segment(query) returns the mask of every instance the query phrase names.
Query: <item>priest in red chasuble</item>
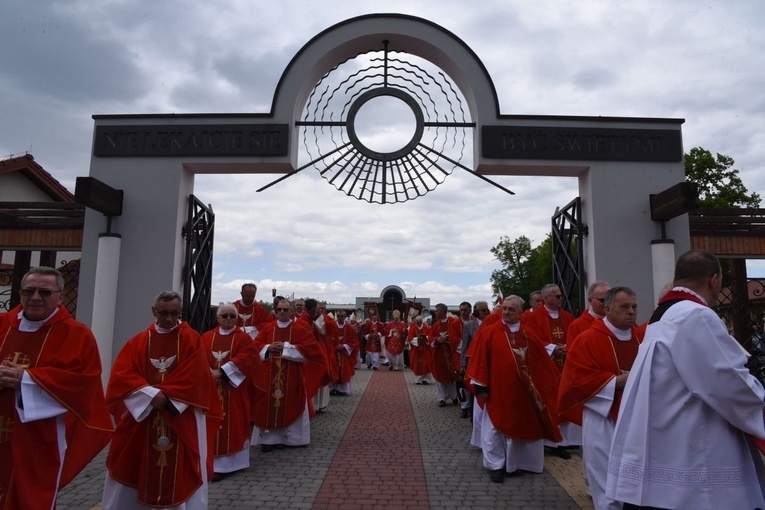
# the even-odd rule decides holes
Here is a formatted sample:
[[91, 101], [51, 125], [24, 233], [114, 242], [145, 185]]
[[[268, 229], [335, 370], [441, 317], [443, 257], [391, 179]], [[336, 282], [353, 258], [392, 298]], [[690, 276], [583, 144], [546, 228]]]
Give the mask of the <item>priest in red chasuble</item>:
[[392, 311], [393, 320], [386, 323], [384, 331], [386, 352], [387, 350], [386, 358], [389, 364], [389, 371], [403, 370], [404, 366], [403, 354], [407, 335], [407, 329], [406, 325], [401, 319], [401, 314], [399, 310]]
[[484, 402], [481, 436], [484, 467], [488, 468], [492, 482], [501, 483], [506, 475], [516, 476], [525, 472], [542, 473], [544, 466], [544, 455], [543, 440], [559, 441], [561, 438], [557, 422], [557, 397], [558, 371], [535, 332], [520, 323], [523, 301], [519, 296], [510, 296], [503, 301], [503, 320], [479, 332], [479, 342], [475, 342], [467, 372], [471, 388], [478, 399]]
[[432, 382], [431, 376], [432, 368], [432, 351], [429, 343], [430, 327], [424, 323], [422, 315], [418, 315], [414, 318], [414, 322], [409, 328], [408, 335], [408, 339], [410, 346], [410, 367], [415, 375], [415, 385], [428, 384]]
[[253, 444], [260, 444], [263, 451], [267, 452], [278, 446], [302, 446], [310, 443], [310, 419], [315, 415], [310, 396], [316, 393], [327, 371], [326, 354], [303, 321], [290, 319], [292, 309], [289, 300], [281, 299], [276, 301], [276, 321], [268, 324], [255, 340], [260, 357], [264, 362], [264, 369], [256, 381], [258, 395], [255, 400]]
[[362, 334], [366, 342], [366, 352], [368, 356], [367, 368], [375, 370], [378, 370], [380, 363], [380, 358], [382, 351], [382, 340], [384, 332], [384, 324], [378, 320], [376, 310], [370, 307], [367, 311], [367, 318], [362, 329]]
[[[543, 301], [543, 305], [539, 307], [533, 312], [524, 321], [528, 328], [534, 330], [539, 338], [544, 342], [546, 349], [558, 368], [559, 372], [562, 372], [566, 356], [566, 348], [567, 330], [574, 320], [573, 316], [561, 307], [562, 299], [560, 288], [554, 284], [547, 284], [541, 290]], [[560, 443], [547, 442], [545, 446], [549, 447], [552, 453], [564, 459], [570, 459], [571, 455], [565, 447], [581, 446], [581, 427], [563, 418], [559, 424], [563, 439]]]
[[257, 286], [253, 283], [246, 283], [242, 285], [240, 294], [241, 298], [233, 303], [237, 311], [238, 316], [236, 325], [253, 338], [262, 330], [265, 325], [273, 320], [273, 316], [267, 312], [265, 308], [255, 299], [257, 290]]
[[[490, 310], [487, 302], [478, 302], [477, 305], [479, 317], [479, 325], [472, 340], [469, 345], [465, 355], [468, 361], [466, 367], [469, 366], [469, 362], [477, 348], [478, 345], [482, 342], [486, 332], [491, 326], [502, 320], [502, 315], [503, 311], [500, 304], [496, 305], [494, 310]], [[472, 432], [470, 440], [471, 445], [478, 448], [482, 448], [481, 431], [485, 401], [477, 399], [473, 394]], [[463, 381], [466, 387], [470, 388], [470, 381], [466, 372], [463, 376]]]
[[237, 308], [229, 302], [218, 307], [216, 315], [219, 326], [205, 333], [202, 338], [208, 357], [208, 361], [224, 413], [224, 420], [215, 437], [214, 452], [214, 468], [215, 474], [212, 481], [218, 481], [228, 474], [247, 469], [250, 465], [251, 407], [253, 396], [253, 377], [263, 369], [256, 347], [250, 336], [237, 326]]
[[310, 329], [325, 355], [324, 365], [327, 371], [322, 375], [319, 387], [316, 393], [311, 396], [315, 411], [320, 412], [328, 408], [330, 400], [330, 383], [337, 378], [337, 365], [329, 361], [334, 359], [334, 351], [337, 340], [337, 328], [336, 321], [329, 315], [324, 312], [326, 305], [322, 306], [317, 300], [310, 298], [305, 300], [305, 313], [298, 320]]
[[643, 336], [635, 324], [637, 313], [636, 293], [628, 287], [615, 287], [604, 294], [605, 317], [594, 321], [590, 328], [579, 334], [570, 345], [559, 389], [559, 411], [561, 416], [583, 426], [583, 447], [586, 460], [585, 467], [594, 504], [597, 510], [622, 508], [620, 504], [606, 498], [605, 493], [610, 447], [622, 394]]
[[595, 321], [604, 317], [605, 313], [605, 293], [609, 290], [610, 286], [606, 281], [596, 281], [588, 285], [587, 294], [588, 308], [583, 311], [569, 326], [567, 330], [566, 341], [567, 348], [570, 347], [575, 338], [582, 332], [588, 329]]
[[108, 471], [104, 489], [103, 509], [135, 508], [136, 504], [158, 508], [172, 507], [184, 504], [189, 508], [202, 508], [206, 505], [208, 481], [213, 473], [214, 441], [223, 417], [223, 411], [200, 335], [180, 318], [182, 307], [181, 296], [175, 291], [166, 291], [156, 297], [152, 310], [155, 320], [146, 330], [129, 339], [115, 360], [107, 389], [106, 399], [117, 426], [106, 461]]
[[103, 396], [100, 359], [95, 338], [87, 327], [75, 321], [61, 303], [65, 280], [58, 270], [47, 267], [32, 268], [21, 280], [20, 305], [0, 316], [0, 508], [10, 510], [54, 508], [58, 489], [68, 484], [108, 442], [113, 428]]
[[334, 346], [334, 353], [331, 361], [337, 365], [337, 378], [330, 384], [330, 394], [342, 396], [346, 396], [350, 393], [351, 385], [351, 380], [355, 373], [355, 367], [358, 357], [359, 345], [358, 336], [355, 328], [351, 323], [346, 321], [347, 315], [344, 310], [337, 310], [337, 326], [338, 332]]
[[440, 303], [435, 306], [435, 320], [431, 326], [429, 339], [433, 352], [433, 375], [436, 381], [436, 389], [440, 407], [444, 407], [449, 400], [455, 405], [459, 403], [455, 382], [459, 376], [460, 362], [460, 356], [457, 348], [462, 339], [448, 336], [451, 323], [460, 319], [452, 316], [447, 316], [447, 308], [445, 304]]

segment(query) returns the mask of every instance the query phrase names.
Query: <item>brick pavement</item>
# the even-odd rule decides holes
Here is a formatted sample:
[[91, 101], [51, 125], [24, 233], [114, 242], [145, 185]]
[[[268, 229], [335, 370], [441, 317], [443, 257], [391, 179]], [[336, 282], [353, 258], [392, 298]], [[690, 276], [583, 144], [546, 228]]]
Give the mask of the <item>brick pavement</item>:
[[[311, 443], [308, 447], [276, 450], [264, 454], [259, 448], [252, 448], [250, 469], [210, 485], [210, 509], [296, 508], [335, 509], [417, 508], [477, 510], [507, 508], [530, 509], [570, 509], [593, 508], [582, 489], [580, 455], [568, 461], [547, 457], [545, 473], [506, 479], [503, 484], [491, 483], [482, 464], [480, 451], [469, 445], [470, 420], [460, 419], [458, 406], [438, 407], [434, 385], [417, 386], [411, 372], [372, 371], [363, 369], [356, 374], [350, 396], [332, 396], [329, 408], [316, 416], [312, 425]], [[105, 453], [101, 453], [72, 483], [61, 491], [58, 500], [58, 510], [99, 509], [103, 486]]]

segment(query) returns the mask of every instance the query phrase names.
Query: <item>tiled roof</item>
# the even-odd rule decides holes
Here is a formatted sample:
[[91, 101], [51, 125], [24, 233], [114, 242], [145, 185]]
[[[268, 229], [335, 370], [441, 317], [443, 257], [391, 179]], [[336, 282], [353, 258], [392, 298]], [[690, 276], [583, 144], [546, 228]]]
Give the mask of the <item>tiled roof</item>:
[[54, 202], [74, 202], [76, 197], [40, 165], [34, 161], [34, 157], [30, 154], [26, 154], [18, 157], [0, 160], [0, 175], [13, 172], [21, 172], [28, 180], [34, 184], [50, 197]]

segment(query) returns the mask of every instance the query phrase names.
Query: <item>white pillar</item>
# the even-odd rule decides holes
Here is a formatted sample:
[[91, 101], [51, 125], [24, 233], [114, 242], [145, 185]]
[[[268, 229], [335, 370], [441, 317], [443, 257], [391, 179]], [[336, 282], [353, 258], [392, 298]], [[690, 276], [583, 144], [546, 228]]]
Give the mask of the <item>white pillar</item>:
[[113, 350], [114, 325], [116, 310], [116, 304], [121, 244], [121, 238], [120, 234], [104, 233], [99, 235], [95, 277], [93, 312], [91, 327], [97, 342], [100, 354], [102, 367], [102, 381], [105, 389], [110, 375], [112, 363]]
[[674, 277], [675, 255], [675, 248], [673, 240], [664, 239], [662, 240], [656, 240], [651, 242], [653, 277], [654, 305], [658, 303], [660, 292], [665, 285], [672, 282]]

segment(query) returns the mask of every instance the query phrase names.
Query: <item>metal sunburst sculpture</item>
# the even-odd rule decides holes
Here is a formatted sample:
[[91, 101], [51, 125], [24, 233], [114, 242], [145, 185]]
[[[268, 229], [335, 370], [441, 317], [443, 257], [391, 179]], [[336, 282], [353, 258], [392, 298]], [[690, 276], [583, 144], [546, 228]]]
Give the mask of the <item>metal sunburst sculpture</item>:
[[[372, 203], [388, 204], [405, 202], [423, 196], [437, 187], [458, 167], [509, 193], [513, 192], [475, 172], [460, 162], [465, 156], [467, 140], [471, 140], [475, 127], [464, 107], [464, 100], [453, 82], [438, 68], [407, 53], [388, 51], [388, 41], [383, 41], [383, 49], [359, 54], [335, 66], [320, 79], [311, 92], [300, 119], [296, 124], [302, 128], [302, 144], [311, 161], [258, 190], [263, 190], [309, 167], [313, 167], [332, 185], [349, 196]], [[370, 101], [381, 97], [394, 98], [404, 103], [411, 111], [415, 120], [415, 128], [410, 140], [402, 147], [391, 152], [379, 152], [368, 147], [359, 137], [357, 129], [357, 115], [362, 107]]]

